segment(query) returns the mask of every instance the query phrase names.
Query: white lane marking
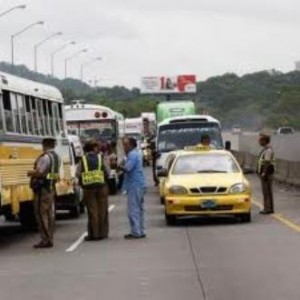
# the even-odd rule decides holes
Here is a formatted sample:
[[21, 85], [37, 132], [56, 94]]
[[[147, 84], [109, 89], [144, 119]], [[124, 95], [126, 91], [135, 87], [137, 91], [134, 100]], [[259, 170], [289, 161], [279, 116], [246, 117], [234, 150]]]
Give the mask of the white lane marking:
[[85, 232], [71, 245], [68, 249], [67, 248], [65, 252], [68, 253], [75, 251], [79, 246], [79, 245], [83, 243], [84, 239], [88, 234], [89, 233]]
[[[70, 247], [65, 250], [66, 253], [70, 253], [75, 251], [83, 242], [85, 238], [88, 234], [87, 232], [84, 232]], [[110, 212], [115, 208], [115, 205], [110, 205], [108, 209], [109, 213]]]

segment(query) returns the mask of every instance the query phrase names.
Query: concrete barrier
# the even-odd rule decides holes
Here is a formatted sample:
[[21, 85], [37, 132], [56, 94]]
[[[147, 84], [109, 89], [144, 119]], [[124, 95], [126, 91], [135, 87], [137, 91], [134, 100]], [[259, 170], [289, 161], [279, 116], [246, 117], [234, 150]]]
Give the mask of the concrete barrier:
[[280, 182], [284, 183], [288, 183], [289, 173], [290, 166], [290, 162], [289, 162], [285, 160], [277, 159], [276, 162], [276, 171], [274, 175], [274, 178]]
[[287, 182], [291, 184], [296, 186], [300, 186], [300, 162], [288, 162], [288, 173]]
[[[300, 187], [300, 162], [294, 162], [280, 159], [276, 159], [276, 171], [274, 175], [275, 180], [280, 182], [289, 184]], [[233, 154], [243, 170], [254, 172], [256, 171], [257, 163], [257, 156], [250, 153], [244, 152], [232, 151]]]

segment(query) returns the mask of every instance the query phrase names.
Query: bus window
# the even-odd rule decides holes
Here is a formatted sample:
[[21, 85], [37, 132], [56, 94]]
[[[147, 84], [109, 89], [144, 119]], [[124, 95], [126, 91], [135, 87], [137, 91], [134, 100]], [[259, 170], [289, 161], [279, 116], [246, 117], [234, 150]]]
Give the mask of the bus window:
[[14, 128], [13, 118], [11, 106], [10, 95], [9, 91], [3, 90], [3, 104], [5, 120], [6, 127], [6, 131], [10, 132], [14, 132], [15, 131]]
[[16, 95], [17, 99], [18, 109], [19, 119], [21, 126], [21, 132], [25, 134], [28, 134], [28, 128], [26, 118], [25, 105], [24, 100], [24, 96], [20, 94], [18, 94]]
[[46, 134], [45, 125], [45, 121], [43, 109], [43, 105], [42, 100], [38, 99], [36, 99], [38, 111], [39, 117], [39, 121], [41, 133], [41, 135], [45, 136]]
[[62, 135], [63, 136], [65, 135], [64, 128], [63, 113], [62, 108], [63, 110], [63, 106], [62, 104], [58, 104], [59, 112], [59, 120], [60, 128], [60, 132]]
[[2, 95], [0, 93], [0, 132], [2, 132], [4, 128], [4, 119], [5, 121], [4, 116], [3, 101]]
[[53, 103], [53, 115], [55, 127], [54, 126], [55, 130], [55, 135], [59, 135], [60, 131], [59, 116], [58, 105], [57, 103]]
[[25, 103], [26, 115], [28, 127], [28, 133], [29, 135], [33, 135], [34, 133], [33, 129], [34, 127], [34, 121], [31, 112], [31, 107], [30, 98], [29, 96], [25, 96]]
[[31, 103], [32, 115], [34, 130], [34, 135], [40, 135], [40, 125], [38, 112], [37, 107], [36, 99], [32, 97], [31, 98]]
[[17, 101], [17, 95], [15, 93], [11, 93], [11, 105], [13, 120], [14, 125], [15, 123], [15, 132], [20, 133], [21, 133], [21, 125], [19, 115]]
[[46, 135], [51, 135], [50, 128], [49, 120], [49, 116], [48, 109], [47, 100], [43, 99], [41, 100], [40, 100], [42, 104], [43, 108], [44, 117], [45, 131]]
[[53, 136], [54, 136], [54, 132], [55, 132], [54, 128], [54, 124], [53, 115], [52, 103], [51, 101], [47, 101], [48, 110], [49, 122], [50, 135]]

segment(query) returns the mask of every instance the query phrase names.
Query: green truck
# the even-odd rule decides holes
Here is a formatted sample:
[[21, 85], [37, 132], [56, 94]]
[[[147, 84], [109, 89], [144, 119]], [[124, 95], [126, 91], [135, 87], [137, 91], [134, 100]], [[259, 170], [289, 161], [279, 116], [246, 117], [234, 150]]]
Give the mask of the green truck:
[[156, 118], [157, 124], [158, 124], [166, 119], [176, 117], [188, 115], [195, 115], [196, 113], [195, 103], [192, 101], [187, 100], [189, 101], [167, 101], [158, 103], [156, 109]]

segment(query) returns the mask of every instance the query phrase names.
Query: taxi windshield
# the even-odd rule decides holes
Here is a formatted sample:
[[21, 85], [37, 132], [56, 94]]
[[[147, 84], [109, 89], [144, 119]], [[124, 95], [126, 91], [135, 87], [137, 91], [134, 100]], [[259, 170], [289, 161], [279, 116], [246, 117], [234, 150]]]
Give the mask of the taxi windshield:
[[186, 174], [209, 173], [235, 173], [240, 171], [235, 161], [229, 155], [225, 154], [218, 154], [208, 153], [206, 154], [197, 154], [185, 155], [178, 158], [174, 166], [172, 174], [177, 175]]

